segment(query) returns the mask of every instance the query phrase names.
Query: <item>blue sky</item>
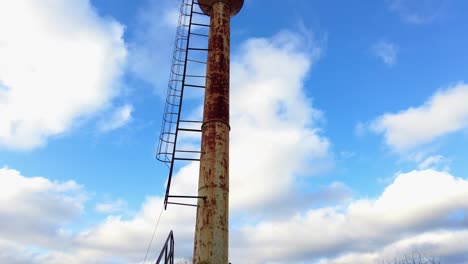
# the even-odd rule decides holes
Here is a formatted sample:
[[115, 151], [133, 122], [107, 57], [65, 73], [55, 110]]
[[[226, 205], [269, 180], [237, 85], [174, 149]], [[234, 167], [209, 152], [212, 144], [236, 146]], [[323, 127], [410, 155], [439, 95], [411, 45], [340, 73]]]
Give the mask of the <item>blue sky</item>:
[[[374, 263], [416, 253], [440, 257], [443, 263], [468, 263], [468, 247], [462, 242], [468, 240], [468, 169], [466, 165], [468, 134], [468, 37], [466, 33], [468, 2], [443, 0], [324, 1], [295, 0], [294, 4], [281, 1], [246, 0], [240, 13], [232, 19], [231, 52], [231, 125], [230, 260], [234, 263]], [[162, 205], [168, 169], [155, 158], [173, 47], [179, 0], [90, 0], [22, 1], [7, 0], [0, 2], [0, 263], [141, 263]], [[177, 258], [191, 257], [195, 209], [171, 206], [162, 216], [149, 258], [154, 258], [169, 230], [175, 229]], [[173, 193], [195, 194], [199, 164], [186, 163], [174, 174]], [[200, 114], [201, 95], [193, 94], [187, 112], [195, 116]]]

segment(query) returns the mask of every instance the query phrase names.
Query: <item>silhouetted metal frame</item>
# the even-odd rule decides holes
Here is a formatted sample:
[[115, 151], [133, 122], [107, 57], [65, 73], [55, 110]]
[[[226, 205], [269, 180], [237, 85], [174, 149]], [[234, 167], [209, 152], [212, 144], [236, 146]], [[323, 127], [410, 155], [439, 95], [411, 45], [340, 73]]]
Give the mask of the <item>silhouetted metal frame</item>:
[[173, 231], [171, 230], [162, 249], [158, 258], [155, 264], [161, 264], [161, 261], [161, 260], [165, 260], [162, 263], [167, 264], [174, 264], [174, 246], [175, 242], [174, 240]]

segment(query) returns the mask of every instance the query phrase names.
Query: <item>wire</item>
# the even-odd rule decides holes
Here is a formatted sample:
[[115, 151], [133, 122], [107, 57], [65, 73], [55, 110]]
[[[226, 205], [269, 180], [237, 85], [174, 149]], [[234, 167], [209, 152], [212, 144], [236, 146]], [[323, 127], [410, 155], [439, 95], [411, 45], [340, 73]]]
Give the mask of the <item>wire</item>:
[[145, 264], [146, 261], [152, 244], [158, 226], [164, 209], [164, 206], [161, 207], [161, 211], [160, 213], [154, 229], [153, 232], [152, 236], [150, 241], [146, 252], [145, 257], [142, 263]]

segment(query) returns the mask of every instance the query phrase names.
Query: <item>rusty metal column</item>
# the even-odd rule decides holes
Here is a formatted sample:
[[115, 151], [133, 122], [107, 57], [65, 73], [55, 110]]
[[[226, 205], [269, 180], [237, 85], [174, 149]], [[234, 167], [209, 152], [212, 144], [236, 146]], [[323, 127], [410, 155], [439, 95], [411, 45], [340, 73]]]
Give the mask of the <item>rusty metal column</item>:
[[243, 0], [198, 0], [200, 7], [210, 18], [210, 28], [208, 48], [207, 73], [202, 131], [202, 139], [198, 194], [206, 199], [199, 199], [197, 212], [193, 264], [228, 264], [228, 234], [229, 180], [229, 94], [230, 52], [230, 18], [240, 10], [243, 4]]

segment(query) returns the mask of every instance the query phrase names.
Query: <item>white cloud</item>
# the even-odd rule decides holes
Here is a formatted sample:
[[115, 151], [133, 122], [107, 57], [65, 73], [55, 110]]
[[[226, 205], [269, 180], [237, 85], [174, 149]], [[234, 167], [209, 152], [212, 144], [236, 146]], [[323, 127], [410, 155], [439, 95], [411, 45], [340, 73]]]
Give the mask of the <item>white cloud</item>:
[[98, 16], [89, 1], [73, 0], [69, 1], [49, 1], [44, 3], [35, 1], [0, 1], [0, 8], [0, 64], [0, 136], [0, 146], [13, 149], [31, 149], [45, 144], [47, 138], [67, 132], [79, 119], [90, 115], [107, 105], [112, 97], [118, 92], [116, 82], [121, 74], [126, 55], [126, 50], [122, 37], [124, 28], [116, 22]]
[[391, 42], [382, 40], [373, 45], [372, 50], [372, 52], [386, 64], [390, 66], [392, 66], [396, 63], [399, 49], [397, 45]]
[[[149, 197], [143, 204], [139, 211], [128, 219], [126, 219], [120, 215], [110, 215], [102, 222], [78, 233], [73, 235], [73, 240], [67, 242], [75, 247], [66, 251], [58, 249], [51, 250], [42, 256], [43, 263], [63, 263], [66, 261], [72, 263], [140, 263], [144, 256], [159, 214], [163, 204], [163, 199], [159, 197]], [[164, 211], [158, 226], [148, 258], [149, 262], [153, 261], [161, 249], [164, 242], [167, 237], [169, 230], [175, 230], [175, 234], [177, 243], [176, 255], [180, 258], [189, 257], [193, 248], [193, 243], [195, 220], [195, 209], [186, 207], [171, 207], [170, 210]]]
[[399, 261], [398, 263], [407, 263], [402, 261], [407, 257], [411, 260], [414, 256], [417, 261], [420, 257], [424, 261], [428, 261], [423, 263], [439, 263], [439, 262], [431, 262], [431, 260], [440, 260], [441, 263], [451, 263], [468, 264], [468, 255], [466, 252], [466, 246], [459, 242], [468, 239], [468, 230], [436, 230], [415, 235], [408, 238], [404, 238], [395, 242], [374, 250], [366, 252], [351, 253], [347, 253], [334, 258], [324, 258], [318, 264], [342, 264], [361, 263], [365, 264], [386, 263], [394, 263], [395, 259]]
[[81, 186], [72, 181], [62, 182], [54, 182], [42, 177], [36, 177], [28, 178], [21, 175], [18, 171], [4, 167], [0, 171], [0, 237], [25, 244], [34, 244], [40, 246], [49, 246], [58, 241], [67, 238], [66, 231], [60, 229], [62, 225], [74, 219], [82, 213], [86, 196]]
[[[151, 197], [146, 200], [139, 211], [128, 220], [119, 215], [110, 215], [102, 222], [85, 230], [74, 231], [66, 229], [67, 224], [77, 220], [84, 211], [84, 203], [86, 199], [86, 194], [81, 186], [72, 181], [62, 182], [54, 182], [42, 177], [24, 177], [15, 169], [1, 168], [0, 175], [0, 259], [3, 263], [118, 263], [138, 262], [143, 257], [158, 215], [163, 204], [162, 198]], [[177, 227], [178, 253], [182, 258], [188, 256], [191, 249], [191, 242], [193, 238], [195, 209], [182, 207], [176, 207], [165, 212], [161, 220], [150, 257], [154, 257], [155, 252], [159, 250], [167, 235], [166, 231]], [[127, 202], [118, 199], [115, 203], [98, 206], [101, 211], [110, 211]]]
[[420, 24], [427, 23], [432, 21], [439, 15], [442, 10], [444, 6], [445, 0], [424, 0], [420, 1], [402, 0], [388, 0], [390, 10], [398, 14], [404, 22], [412, 24]]
[[[243, 259], [247, 259], [253, 263], [299, 263], [316, 261], [321, 257], [326, 257], [319, 263], [375, 263], [379, 260], [419, 251], [427, 255], [436, 254], [444, 259], [454, 258], [458, 255], [465, 255], [468, 247], [457, 242], [460, 237], [466, 235], [467, 222], [464, 213], [457, 217], [450, 217], [455, 212], [468, 210], [468, 180], [457, 178], [447, 173], [431, 170], [425, 170], [399, 174], [377, 199], [369, 199], [355, 200], [346, 205], [313, 209], [306, 212], [292, 215], [287, 220], [275, 221], [267, 220], [254, 225], [242, 228], [240, 232], [235, 234], [237, 242], [233, 262], [239, 262]], [[423, 247], [432, 243], [433, 248]], [[451, 247], [458, 243], [457, 248]], [[438, 235], [439, 239], [432, 239]]]
[[[231, 191], [239, 195], [232, 195], [231, 204], [234, 208], [244, 208], [252, 206], [266, 206], [287, 197], [287, 193], [293, 186], [296, 176], [314, 174], [314, 169], [325, 169], [318, 164], [329, 164], [329, 140], [320, 135], [319, 123], [323, 114], [312, 106], [312, 101], [304, 94], [304, 81], [313, 63], [317, 60], [320, 53], [320, 47], [315, 45], [311, 51], [305, 48], [314, 43], [310, 43], [297, 34], [290, 32], [283, 32], [269, 39], [263, 38], [249, 39], [235, 55], [232, 60], [231, 99], [231, 162], [230, 167], [231, 181]], [[268, 183], [269, 188], [257, 188]]]
[[466, 128], [468, 125], [468, 103], [468, 84], [460, 83], [437, 92], [424, 104], [418, 107], [412, 107], [397, 113], [387, 113], [375, 119], [370, 126], [371, 130], [377, 133], [384, 135], [387, 145], [399, 152], [409, 150], [414, 148], [431, 142], [437, 138]]
[[[93, 256], [95, 260], [91, 263], [103, 263], [107, 259], [118, 258], [133, 262], [141, 261], [147, 247], [158, 216], [163, 205], [163, 199], [158, 197], [150, 197], [143, 204], [139, 212], [134, 215], [131, 219], [125, 219], [119, 215], [113, 215], [106, 218], [102, 223], [82, 232], [76, 236], [75, 243], [80, 246], [72, 253], [75, 255], [84, 255], [88, 251], [94, 251]], [[195, 209], [184, 207], [176, 207], [172, 206], [170, 210], [164, 211], [159, 224], [150, 257], [153, 258], [155, 254], [159, 252], [166, 237], [170, 229], [175, 229], [177, 237], [177, 254], [181, 257], [186, 257], [191, 251], [195, 221]]]
[[[231, 239], [230, 261], [237, 263], [248, 261], [252, 263], [357, 263], [370, 264], [383, 259], [388, 259], [418, 252], [428, 256], [436, 255], [446, 263], [467, 263], [467, 245], [459, 242], [468, 239], [468, 180], [455, 177], [446, 172], [431, 170], [414, 171], [398, 174], [393, 182], [375, 199], [346, 200], [334, 207], [323, 207], [289, 214], [280, 219], [263, 218], [258, 223], [241, 222], [230, 229]], [[81, 231], [63, 232], [63, 223], [70, 220], [83, 210], [82, 188], [73, 182], [55, 183], [40, 177], [26, 178], [13, 169], [2, 168], [0, 172], [0, 186], [6, 186], [1, 200], [0, 215], [9, 225], [0, 224], [0, 259], [7, 263], [138, 263], [143, 257], [163, 201], [160, 197], [151, 197], [146, 200], [138, 212], [127, 219], [118, 215], [110, 215], [102, 222]], [[193, 240], [195, 209], [184, 207], [171, 206], [162, 216], [149, 258], [154, 259], [170, 229], [175, 230], [178, 257], [190, 257]], [[44, 219], [50, 219], [45, 228], [37, 223]], [[24, 215], [23, 205], [35, 215]], [[343, 188], [340, 184], [332, 184], [329, 189]], [[32, 201], [32, 204], [20, 204], [24, 200]], [[65, 208], [72, 209], [73, 213], [63, 212]], [[34, 202], [41, 198], [45, 202]], [[34, 229], [24, 228], [32, 225]]]
[[328, 186], [327, 186], [321, 190], [320, 191], [319, 193], [315, 194], [316, 198], [322, 200], [329, 202], [327, 201], [335, 201], [335, 205], [337, 201], [345, 201], [350, 199], [352, 195], [352, 191], [349, 187], [344, 184], [340, 182], [333, 182]]
[[97, 212], [101, 213], [112, 214], [121, 212], [126, 210], [128, 205], [127, 204], [123, 199], [118, 199], [114, 201], [105, 202], [96, 204], [95, 209]]
[[30, 251], [25, 247], [21, 246], [21, 245], [0, 239], [0, 263], [17, 264], [22, 264], [27, 263], [36, 264], [40, 263], [31, 251]]
[[107, 119], [102, 121], [99, 125], [99, 130], [103, 132], [106, 132], [117, 129], [125, 125], [129, 122], [131, 121], [133, 108], [131, 105], [127, 104], [117, 109], [115, 109], [111, 116]]

